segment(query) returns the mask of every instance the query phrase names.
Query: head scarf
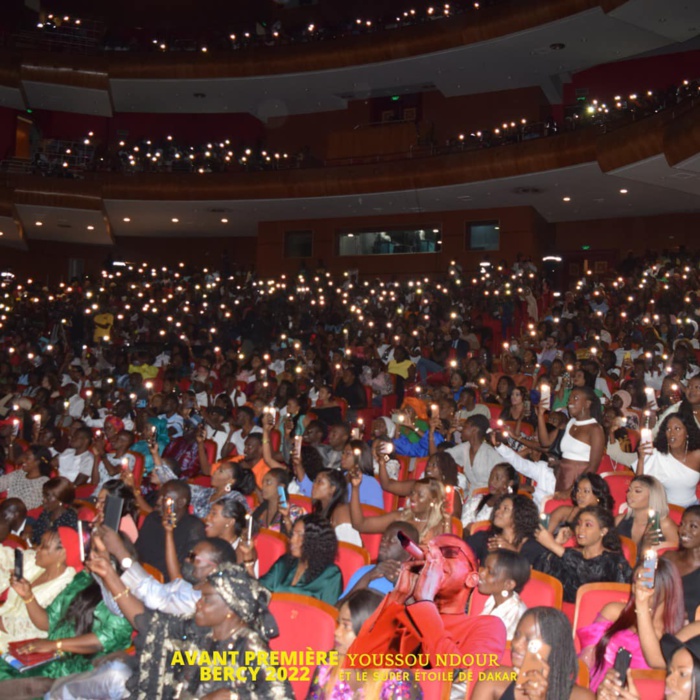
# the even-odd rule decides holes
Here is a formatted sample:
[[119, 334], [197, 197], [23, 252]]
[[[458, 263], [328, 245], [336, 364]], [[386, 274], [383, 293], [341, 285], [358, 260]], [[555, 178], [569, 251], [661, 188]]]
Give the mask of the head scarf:
[[613, 395], [619, 397], [622, 403], [622, 410], [628, 409], [630, 407], [632, 400], [630, 393], [625, 390], [619, 390]]
[[124, 430], [124, 423], [121, 419], [116, 416], [112, 415], [108, 415], [104, 421], [105, 425], [110, 425], [114, 428], [116, 432], [120, 432]]
[[207, 579], [227, 605], [237, 616], [266, 641], [279, 635], [277, 624], [268, 607], [271, 597], [269, 590], [246, 573], [243, 567], [229, 563], [221, 564], [217, 571], [210, 575]]
[[72, 528], [64, 526], [57, 528], [57, 533], [60, 539], [62, 548], [66, 551], [66, 565], [73, 568], [79, 573], [83, 568], [83, 563], [80, 558], [80, 552], [79, 535], [77, 531]]
[[396, 425], [389, 417], [382, 416], [381, 418], [386, 426], [388, 438], [392, 439], [395, 437], [396, 429]]
[[428, 420], [427, 407], [425, 403], [421, 400], [413, 397], [406, 397], [401, 407], [404, 408], [407, 406], [411, 406], [414, 410], [417, 418], [424, 421]]

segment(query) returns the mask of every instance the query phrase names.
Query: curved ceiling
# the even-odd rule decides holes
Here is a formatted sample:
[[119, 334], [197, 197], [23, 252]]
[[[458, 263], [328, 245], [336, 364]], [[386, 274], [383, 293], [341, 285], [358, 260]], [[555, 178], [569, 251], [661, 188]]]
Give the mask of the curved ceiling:
[[184, 54], [113, 55], [109, 57], [75, 57], [62, 54], [8, 54], [0, 71], [0, 106], [55, 110], [109, 116], [116, 112], [185, 113], [250, 113], [264, 120], [294, 114], [344, 109], [351, 99], [438, 89], [447, 97], [539, 85], [552, 102], [561, 102], [561, 86], [574, 71], [684, 44], [700, 35], [700, 3], [682, 0], [542, 0], [534, 9], [529, 5], [487, 8], [477, 21], [464, 15], [444, 22], [306, 46], [276, 47], [214, 55]]

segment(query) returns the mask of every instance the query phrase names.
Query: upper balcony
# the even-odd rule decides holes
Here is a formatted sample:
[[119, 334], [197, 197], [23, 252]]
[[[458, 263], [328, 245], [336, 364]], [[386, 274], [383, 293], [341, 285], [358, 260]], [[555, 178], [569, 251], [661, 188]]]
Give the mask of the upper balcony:
[[69, 180], [22, 174], [6, 174], [0, 190], [0, 226], [3, 244], [25, 246], [27, 239], [110, 245], [114, 236], [255, 236], [260, 222], [348, 217], [380, 217], [399, 213], [430, 217], [430, 212], [532, 206], [546, 221], [555, 222], [700, 211], [700, 104], [695, 96], [674, 107], [606, 133], [593, 127], [486, 149], [429, 154], [421, 158], [368, 164], [273, 171], [208, 174], [126, 174], [96, 173], [93, 179]]
[[265, 121], [273, 117], [344, 109], [349, 101], [391, 94], [406, 94], [438, 89], [445, 97], [540, 85], [551, 102], [561, 102], [561, 86], [574, 71], [655, 51], [675, 50], [693, 43], [700, 33], [700, 4], [679, 0], [541, 0], [527, 3], [508, 1], [434, 22], [311, 43], [246, 48], [237, 51], [177, 52], [104, 52], [92, 56], [6, 47], [0, 59], [0, 107], [46, 109], [107, 116], [120, 112], [163, 113], [249, 113]]

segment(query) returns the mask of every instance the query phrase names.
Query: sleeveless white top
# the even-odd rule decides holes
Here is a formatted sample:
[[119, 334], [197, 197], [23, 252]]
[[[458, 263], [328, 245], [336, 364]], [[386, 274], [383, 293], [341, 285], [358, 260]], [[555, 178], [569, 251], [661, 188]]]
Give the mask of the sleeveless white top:
[[651, 455], [644, 460], [643, 470], [645, 474], [657, 478], [665, 488], [668, 502], [685, 508], [697, 503], [696, 487], [700, 479], [700, 473], [688, 467], [670, 454], [664, 454], [655, 449]]
[[592, 424], [598, 422], [594, 419], [589, 419], [585, 421], [577, 421], [574, 419], [570, 419], [566, 427], [564, 435], [561, 441], [562, 458], [569, 460], [583, 462], [589, 462], [591, 446], [588, 444], [571, 436], [570, 431], [571, 427], [575, 424], [582, 425]]

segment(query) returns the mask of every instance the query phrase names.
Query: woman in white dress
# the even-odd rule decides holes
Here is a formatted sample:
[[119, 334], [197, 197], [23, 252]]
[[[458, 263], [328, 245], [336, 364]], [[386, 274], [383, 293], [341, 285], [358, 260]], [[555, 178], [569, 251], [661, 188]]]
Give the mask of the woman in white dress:
[[700, 430], [695, 423], [687, 420], [680, 414], [673, 414], [666, 417], [660, 427], [654, 444], [641, 442], [638, 449], [639, 458], [636, 467], [636, 474], [654, 476], [665, 488], [668, 502], [685, 508], [698, 503], [696, 492], [697, 485], [700, 480]]
[[[82, 569], [77, 551], [77, 532], [71, 530], [74, 536], [66, 532], [70, 528], [59, 528], [58, 531], [50, 531], [44, 534], [37, 550], [24, 550], [23, 579], [31, 584], [31, 594], [28, 599], [23, 599], [17, 592], [14, 587], [10, 586], [6, 602], [0, 608], [0, 653], [6, 653], [10, 642], [36, 638], [45, 638], [49, 632], [37, 628], [32, 622], [25, 604], [35, 598], [41, 607], [46, 609], [56, 596], [64, 590], [76, 574], [76, 566]], [[8, 572], [14, 569], [14, 549], [2, 546], [0, 550], [0, 570]]]

